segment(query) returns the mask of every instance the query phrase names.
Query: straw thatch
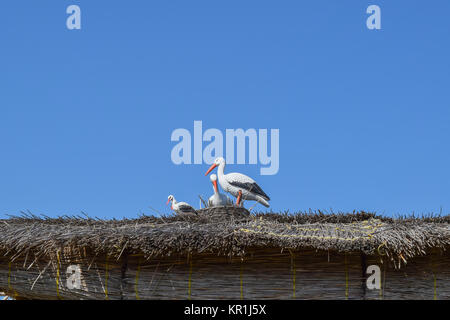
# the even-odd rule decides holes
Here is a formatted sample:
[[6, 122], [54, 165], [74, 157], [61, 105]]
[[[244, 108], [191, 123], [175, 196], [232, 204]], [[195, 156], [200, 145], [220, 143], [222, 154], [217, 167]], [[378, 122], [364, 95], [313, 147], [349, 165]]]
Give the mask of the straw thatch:
[[0, 250], [14, 258], [30, 252], [37, 256], [46, 255], [53, 258], [59, 249], [89, 249], [93, 252], [105, 253], [117, 259], [125, 249], [130, 253], [142, 253], [147, 259], [158, 256], [169, 256], [174, 253], [207, 252], [222, 254], [243, 255], [246, 247], [263, 248], [267, 247], [296, 249], [309, 248], [344, 252], [361, 251], [367, 254], [373, 254], [381, 251], [389, 256], [407, 258], [423, 254], [430, 248], [445, 248], [450, 245], [450, 220], [448, 216], [444, 217], [421, 219], [401, 219], [397, 220], [379, 217], [374, 214], [362, 212], [354, 214], [296, 214], [292, 215], [268, 214], [249, 215], [245, 209], [231, 207], [200, 211], [200, 216], [182, 216], [160, 217], [145, 216], [138, 219], [108, 220], [63, 217], [54, 219], [31, 216], [15, 217], [5, 220], [0, 220]]
[[[0, 291], [26, 298], [101, 298], [105, 296], [109, 298], [135, 298], [138, 291], [143, 298], [186, 297], [186, 284], [191, 289], [190, 278], [192, 274], [192, 260], [198, 267], [202, 264], [213, 269], [205, 269], [203, 280], [195, 283], [203, 283], [203, 292], [216, 281], [222, 280], [210, 278], [211, 270], [222, 270], [220, 274], [225, 280], [228, 271], [233, 269], [227, 262], [246, 261], [244, 267], [247, 273], [259, 274], [258, 270], [267, 270], [280, 280], [283, 276], [274, 271], [285, 263], [302, 265], [303, 269], [320, 270], [324, 268], [323, 263], [330, 265], [330, 255], [336, 257], [335, 262], [341, 269], [345, 266], [359, 268], [370, 260], [387, 263], [394, 269], [402, 268], [410, 261], [423, 261], [426, 266], [430, 257], [434, 257], [433, 268], [441, 270], [442, 279], [447, 278], [448, 249], [450, 245], [450, 216], [439, 217], [391, 219], [364, 212], [349, 214], [302, 213], [293, 215], [268, 213], [251, 215], [243, 208], [223, 207], [200, 210], [199, 216], [173, 216], [159, 217], [145, 216], [137, 219], [107, 220], [78, 217], [44, 218], [28, 215], [0, 221]], [[156, 292], [139, 287], [139, 283], [133, 283], [133, 278], [139, 273], [143, 282], [158, 279], [158, 272], [145, 273], [156, 265], [170, 268], [171, 290]], [[98, 282], [96, 289], [72, 291], [64, 289], [61, 284], [65, 278], [65, 269], [72, 264], [80, 265], [83, 270], [84, 287], [92, 287], [94, 280]], [[256, 290], [259, 282], [255, 277], [254, 289], [256, 293], [246, 295], [254, 298], [271, 297], [270, 282], [266, 289]], [[321, 296], [317, 289], [307, 297]], [[198, 297], [214, 298], [213, 292]], [[357, 283], [364, 280], [359, 269]], [[222, 287], [222, 297], [230, 297]], [[108, 290], [104, 286], [105, 275], [108, 282]], [[181, 283], [181, 290], [177, 292], [177, 284]], [[55, 280], [59, 286], [55, 294]], [[329, 283], [323, 287], [331, 288]]]

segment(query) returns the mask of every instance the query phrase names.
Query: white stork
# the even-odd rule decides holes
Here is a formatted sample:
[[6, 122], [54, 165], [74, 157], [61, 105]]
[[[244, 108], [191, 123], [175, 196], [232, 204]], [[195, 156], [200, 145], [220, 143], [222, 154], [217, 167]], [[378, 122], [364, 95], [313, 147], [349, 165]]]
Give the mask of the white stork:
[[193, 213], [198, 215], [198, 212], [191, 206], [188, 203], [184, 202], [177, 202], [173, 195], [169, 195], [168, 198], [167, 204], [169, 204], [169, 202], [172, 202], [171, 207], [171, 209], [175, 211], [178, 214], [186, 214]]
[[215, 194], [211, 196], [208, 201], [208, 206], [211, 207], [223, 206], [232, 205], [232, 201], [230, 200], [228, 196], [219, 192], [217, 182], [217, 177], [215, 174], [211, 174], [210, 179], [213, 185], [214, 193]]
[[254, 180], [247, 176], [243, 174], [239, 173], [234, 173], [224, 174], [224, 169], [226, 164], [224, 158], [220, 157], [216, 158], [214, 162], [208, 170], [205, 175], [207, 175], [214, 169], [218, 166], [218, 177], [219, 183], [223, 190], [231, 194], [237, 198], [236, 206], [240, 206], [241, 199], [246, 200], [251, 200], [256, 201], [267, 207], [271, 205], [267, 202], [271, 200], [267, 195], [257, 184]]

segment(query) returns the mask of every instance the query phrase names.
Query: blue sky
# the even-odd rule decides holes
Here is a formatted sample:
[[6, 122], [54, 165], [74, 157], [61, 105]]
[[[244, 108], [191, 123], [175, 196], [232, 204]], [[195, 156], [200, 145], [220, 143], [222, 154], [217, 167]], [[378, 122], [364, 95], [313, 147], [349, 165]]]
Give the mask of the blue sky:
[[[228, 165], [227, 171], [238, 171], [252, 176], [271, 197], [272, 210], [332, 209], [336, 211], [369, 210], [388, 215], [450, 211], [450, 58], [450, 2], [446, 1], [289, 1], [117, 1], [43, 0], [39, 1], [7, 0], [0, 3], [0, 217], [25, 211], [52, 216], [84, 212], [91, 216], [120, 218], [155, 213], [149, 206], [168, 214], [165, 202], [169, 193], [198, 207], [198, 193], [209, 197], [213, 188], [204, 174], [209, 165], [174, 165], [169, 157], [174, 143], [170, 141], [171, 132], [179, 127], [193, 131], [193, 120], [202, 120], [205, 129], [250, 128], [280, 128], [280, 170], [276, 176], [259, 176], [259, 165]], [[66, 8], [72, 4], [80, 5], [82, 13], [82, 30], [68, 30]], [[371, 4], [380, 5], [382, 30], [368, 30], [366, 8]]]

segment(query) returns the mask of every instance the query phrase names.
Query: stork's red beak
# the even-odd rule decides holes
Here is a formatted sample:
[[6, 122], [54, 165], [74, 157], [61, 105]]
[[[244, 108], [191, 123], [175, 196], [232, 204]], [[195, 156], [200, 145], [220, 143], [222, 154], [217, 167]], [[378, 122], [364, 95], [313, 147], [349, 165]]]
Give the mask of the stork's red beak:
[[217, 167], [217, 164], [213, 163], [215, 164], [212, 164], [211, 166], [205, 174], [206, 177], [213, 169]]
[[218, 193], [218, 191], [217, 180], [214, 180], [213, 183], [215, 191]]
[[167, 206], [169, 204], [170, 200], [169, 198], [166, 204]]

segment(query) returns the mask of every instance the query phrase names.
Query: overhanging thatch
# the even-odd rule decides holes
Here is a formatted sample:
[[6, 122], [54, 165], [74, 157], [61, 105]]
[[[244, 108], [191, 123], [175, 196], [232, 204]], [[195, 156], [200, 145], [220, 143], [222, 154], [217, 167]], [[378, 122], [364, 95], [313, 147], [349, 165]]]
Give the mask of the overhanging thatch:
[[[55, 298], [54, 280], [58, 283], [57, 296], [78, 297], [72, 292], [65, 292], [59, 283], [60, 269], [74, 263], [82, 265], [89, 271], [94, 263], [100, 280], [106, 276], [109, 282], [109, 292], [102, 287], [98, 294], [113, 298], [123, 297], [131, 293], [123, 287], [130, 286], [134, 297], [132, 280], [128, 279], [129, 269], [138, 274], [141, 267], [153, 263], [181, 266], [179, 278], [191, 272], [186, 261], [197, 258], [216, 269], [223, 263], [214, 258], [222, 256], [232, 261], [245, 259], [248, 254], [259, 253], [258, 268], [281, 264], [284, 258], [275, 263], [276, 251], [297, 254], [298, 263], [316, 265], [319, 261], [326, 262], [322, 254], [335, 255], [340, 264], [344, 265], [343, 255], [358, 260], [363, 256], [373, 260], [384, 259], [397, 269], [414, 257], [446, 252], [450, 245], [450, 217], [390, 219], [363, 212], [348, 214], [305, 213], [292, 215], [267, 213], [250, 215], [245, 209], [229, 207], [200, 210], [200, 216], [143, 217], [136, 219], [112, 220], [66, 217], [54, 219], [26, 216], [0, 220], [0, 253], [4, 258], [0, 258], [0, 291], [14, 292], [21, 297]], [[82, 291], [77, 293], [80, 298], [98, 298], [98, 295]], [[438, 266], [447, 263], [443, 260], [435, 262]], [[49, 279], [44, 275], [50, 271]], [[314, 252], [324, 252], [315, 256]]]
[[307, 214], [303, 213], [291, 215], [283, 214], [263, 214], [249, 215], [245, 209], [229, 208], [218, 208], [211, 210], [200, 210], [200, 216], [142, 217], [137, 219], [109, 220], [64, 217], [55, 219], [30, 216], [16, 217], [0, 221], [0, 251], [13, 258], [30, 253], [39, 256], [45, 255], [55, 257], [56, 252], [62, 250], [87, 250], [97, 253], [105, 253], [117, 259], [124, 251], [142, 254], [147, 258], [159, 256], [169, 256], [174, 253], [208, 252], [229, 255], [243, 255], [247, 247], [258, 248], [302, 249], [307, 248], [345, 252], [359, 251], [369, 254], [381, 253], [393, 257], [401, 257], [405, 259], [426, 253], [428, 249], [439, 248], [444, 249], [450, 245], [450, 216], [424, 219], [414, 218], [394, 219], [380, 217], [370, 213], [361, 212], [353, 214]]

